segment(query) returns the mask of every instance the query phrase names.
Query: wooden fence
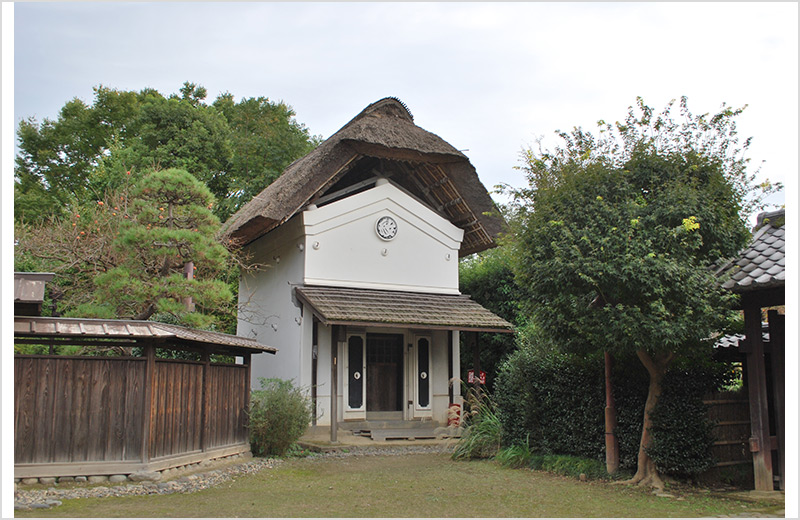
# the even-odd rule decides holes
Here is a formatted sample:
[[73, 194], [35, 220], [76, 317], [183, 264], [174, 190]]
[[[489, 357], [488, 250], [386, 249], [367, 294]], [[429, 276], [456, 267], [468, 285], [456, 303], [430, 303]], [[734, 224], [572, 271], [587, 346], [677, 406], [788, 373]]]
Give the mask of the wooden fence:
[[15, 356], [15, 477], [128, 474], [139, 471], [163, 469], [250, 450], [246, 422], [246, 407], [249, 400], [250, 370], [249, 355], [245, 356], [245, 365], [225, 365], [191, 361], [156, 359], [152, 348], [146, 357], [109, 357]]
[[712, 452], [717, 464], [705, 477], [711, 480], [726, 480], [737, 485], [752, 487], [753, 458], [749, 448], [749, 439], [751, 435], [749, 402], [746, 391], [720, 392], [706, 395], [703, 401], [708, 407], [708, 417], [715, 425], [713, 433], [715, 440]]

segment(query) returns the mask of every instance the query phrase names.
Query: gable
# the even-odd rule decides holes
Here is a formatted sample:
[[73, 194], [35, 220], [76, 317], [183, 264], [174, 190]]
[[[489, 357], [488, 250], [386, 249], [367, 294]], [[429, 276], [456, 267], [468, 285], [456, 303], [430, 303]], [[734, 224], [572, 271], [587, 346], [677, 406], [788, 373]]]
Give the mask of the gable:
[[[458, 294], [458, 254], [464, 232], [392, 183], [382, 180], [377, 186], [318, 208], [312, 207], [302, 213], [304, 232], [305, 254], [304, 283], [308, 284]], [[393, 222], [394, 236], [381, 238], [377, 228], [378, 220], [389, 217]]]

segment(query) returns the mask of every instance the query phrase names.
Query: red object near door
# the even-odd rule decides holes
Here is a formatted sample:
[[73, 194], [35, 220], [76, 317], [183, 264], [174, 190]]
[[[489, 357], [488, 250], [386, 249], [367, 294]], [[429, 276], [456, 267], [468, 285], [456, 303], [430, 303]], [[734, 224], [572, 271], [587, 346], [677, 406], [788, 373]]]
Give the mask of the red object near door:
[[447, 426], [453, 426], [458, 427], [460, 424], [460, 420], [461, 406], [456, 403], [451, 403], [449, 406], [447, 416]]

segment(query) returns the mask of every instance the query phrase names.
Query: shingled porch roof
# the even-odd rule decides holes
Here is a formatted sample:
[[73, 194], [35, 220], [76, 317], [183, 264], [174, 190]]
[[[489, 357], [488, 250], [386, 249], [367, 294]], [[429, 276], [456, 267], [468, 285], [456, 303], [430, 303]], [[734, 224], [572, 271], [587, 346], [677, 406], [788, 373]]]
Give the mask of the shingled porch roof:
[[318, 286], [303, 286], [295, 288], [298, 299], [310, 306], [318, 319], [325, 325], [341, 325], [387, 327], [409, 327], [436, 330], [454, 330], [496, 332], [512, 332], [513, 326], [472, 300], [467, 295], [451, 295]]

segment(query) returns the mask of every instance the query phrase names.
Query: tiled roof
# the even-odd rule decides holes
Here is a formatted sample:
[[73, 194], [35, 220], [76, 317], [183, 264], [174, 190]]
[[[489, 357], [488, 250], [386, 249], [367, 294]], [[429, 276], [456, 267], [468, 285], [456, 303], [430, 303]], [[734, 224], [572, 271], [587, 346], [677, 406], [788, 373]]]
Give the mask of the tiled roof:
[[303, 286], [296, 289], [297, 296], [311, 307], [320, 320], [326, 324], [342, 324], [385, 327], [400, 326], [410, 326], [429, 329], [472, 330], [496, 332], [512, 332], [512, 325], [475, 302], [465, 295], [450, 295], [329, 287]]
[[[738, 349], [741, 342], [744, 342], [745, 338], [745, 334], [731, 334], [720, 337], [713, 346], [714, 348], [723, 349], [729, 349], [731, 348]], [[770, 339], [768, 328], [765, 328], [762, 334], [762, 343], [769, 343]]]
[[785, 283], [785, 226], [784, 222], [785, 210], [759, 215], [759, 221], [767, 220], [758, 230], [753, 237], [750, 245], [740, 253], [738, 257], [727, 264], [720, 271], [720, 275], [731, 275], [724, 283], [723, 287], [734, 292], [745, 292], [776, 287], [783, 287]]
[[14, 322], [14, 334], [18, 337], [70, 337], [100, 339], [143, 339], [148, 338], [165, 339], [184, 344], [201, 345], [247, 351], [254, 353], [260, 352], [277, 353], [276, 348], [259, 344], [253, 339], [216, 332], [188, 328], [180, 326], [148, 321], [126, 320], [110, 320], [79, 318], [27, 317], [16, 316]]

